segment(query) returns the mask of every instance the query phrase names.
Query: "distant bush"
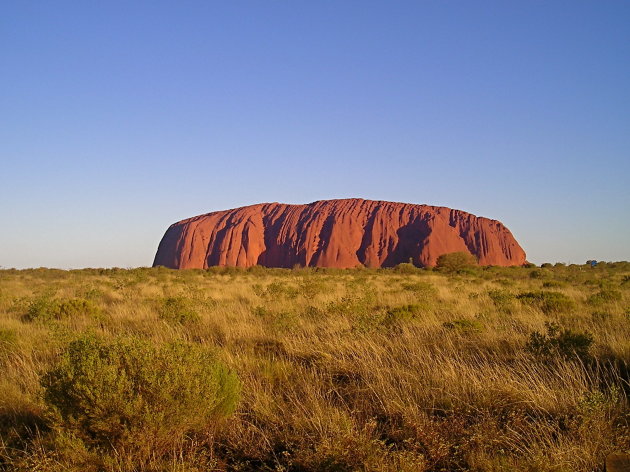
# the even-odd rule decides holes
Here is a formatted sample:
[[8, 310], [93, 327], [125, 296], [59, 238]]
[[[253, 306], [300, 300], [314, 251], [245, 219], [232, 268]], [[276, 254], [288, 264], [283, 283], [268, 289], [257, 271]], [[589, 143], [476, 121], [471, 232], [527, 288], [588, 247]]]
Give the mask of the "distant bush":
[[296, 287], [279, 281], [277, 282], [273, 282], [265, 287], [260, 284], [256, 284], [252, 285], [252, 289], [255, 295], [261, 298], [276, 299], [280, 297], [284, 297], [288, 299], [293, 299], [297, 298], [301, 291]]
[[566, 312], [574, 308], [575, 304], [572, 299], [571, 299], [563, 293], [551, 291], [532, 291], [519, 294], [516, 298], [520, 300], [522, 303], [539, 308], [542, 311], [547, 314], [555, 312], [559, 313]]
[[468, 252], [454, 252], [452, 253], [443, 254], [438, 257], [436, 264], [436, 269], [447, 272], [457, 272], [477, 265], [477, 258]]
[[45, 297], [33, 300], [29, 305], [28, 310], [24, 318], [28, 321], [49, 321], [54, 319], [59, 320], [82, 315], [95, 316], [100, 313], [100, 309], [93, 301], [80, 298], [74, 298], [56, 299]]
[[542, 263], [540, 267], [543, 268], [550, 268], [554, 266], [550, 263]]
[[200, 316], [194, 308], [191, 300], [183, 297], [169, 297], [162, 300], [159, 309], [159, 317], [162, 319], [171, 323], [182, 324], [189, 324], [198, 322], [200, 320]]
[[231, 413], [235, 408], [239, 391], [239, 380], [208, 351], [196, 345], [177, 343], [157, 347], [148, 341], [130, 338], [107, 342], [95, 337], [85, 336], [71, 343], [56, 366], [45, 374], [42, 381], [45, 401], [55, 415], [58, 429], [82, 441], [87, 448], [133, 455], [139, 466], [152, 456], [168, 453], [188, 435], [206, 430], [218, 419]]
[[412, 263], [410, 262], [406, 262], [408, 263], [400, 263], [395, 266], [394, 266], [392, 270], [397, 273], [404, 274], [411, 274], [418, 273], [419, 269]]
[[530, 338], [526, 345], [527, 349], [534, 354], [545, 357], [549, 357], [559, 355], [566, 358], [571, 358], [576, 357], [586, 361], [590, 356], [589, 350], [593, 342], [593, 338], [591, 334], [587, 332], [574, 332], [568, 329], [561, 329], [560, 326], [554, 323], [546, 323], [546, 333], [535, 332], [531, 333]]

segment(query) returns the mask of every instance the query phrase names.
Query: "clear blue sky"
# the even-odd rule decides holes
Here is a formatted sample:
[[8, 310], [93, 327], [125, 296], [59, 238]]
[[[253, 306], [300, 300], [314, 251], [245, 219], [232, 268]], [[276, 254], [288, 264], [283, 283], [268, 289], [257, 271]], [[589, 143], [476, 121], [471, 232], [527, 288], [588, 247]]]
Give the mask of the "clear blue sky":
[[151, 265], [160, 238], [170, 223], [198, 214], [261, 202], [305, 203], [320, 199], [354, 197], [448, 206], [504, 221], [533, 261], [630, 260], [630, 2], [625, 1], [292, 1], [14, 1], [0, 5], [0, 267], [83, 267]]

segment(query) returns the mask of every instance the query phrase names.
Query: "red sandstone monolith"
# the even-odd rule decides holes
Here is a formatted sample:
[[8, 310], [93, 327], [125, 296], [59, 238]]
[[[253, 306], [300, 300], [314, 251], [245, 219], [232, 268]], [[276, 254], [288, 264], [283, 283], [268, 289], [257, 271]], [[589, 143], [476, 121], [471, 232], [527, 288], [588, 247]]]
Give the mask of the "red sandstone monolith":
[[247, 267], [255, 265], [290, 268], [297, 266], [349, 268], [360, 266], [373, 267], [390, 267], [410, 260], [418, 266], [433, 266], [440, 255], [453, 252], [466, 251], [476, 256], [480, 264], [504, 266], [521, 265], [526, 261], [525, 253], [507, 228], [498, 221], [443, 207], [356, 199], [325, 200], [303, 205], [268, 203], [209, 213], [178, 222], [170, 226], [161, 240], [153, 265], [174, 268], [206, 268], [212, 266], [230, 266]]

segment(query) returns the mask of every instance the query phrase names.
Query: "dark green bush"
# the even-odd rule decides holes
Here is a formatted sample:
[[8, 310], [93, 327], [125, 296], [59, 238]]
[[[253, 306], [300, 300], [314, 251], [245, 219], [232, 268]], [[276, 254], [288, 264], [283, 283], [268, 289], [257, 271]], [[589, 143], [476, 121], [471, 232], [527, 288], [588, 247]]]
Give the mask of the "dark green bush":
[[164, 320], [172, 323], [181, 324], [189, 324], [198, 322], [200, 320], [200, 316], [194, 308], [191, 300], [183, 297], [169, 297], [162, 300], [159, 310], [159, 317]]
[[438, 257], [436, 264], [436, 269], [446, 272], [456, 272], [476, 266], [478, 262], [475, 256], [467, 252], [454, 252], [452, 253], [443, 254]]
[[531, 306], [537, 307], [545, 313], [563, 313], [569, 311], [575, 307], [574, 301], [563, 293], [551, 291], [532, 291], [519, 294], [516, 298], [520, 300], [521, 302]]
[[49, 321], [54, 319], [59, 320], [83, 315], [90, 316], [96, 316], [100, 313], [100, 309], [93, 301], [80, 298], [70, 298], [58, 299], [43, 297], [33, 300], [29, 305], [28, 310], [24, 317], [28, 321]]
[[235, 408], [239, 391], [239, 380], [208, 351], [197, 345], [177, 343], [157, 347], [149, 342], [133, 338], [118, 339], [112, 342], [107, 342], [95, 337], [85, 336], [71, 343], [55, 367], [43, 376], [44, 399], [57, 420], [55, 426], [60, 433], [73, 436], [81, 440], [87, 448], [129, 454], [136, 457], [139, 465], [151, 456], [167, 454], [188, 435], [209, 430], [218, 419], [230, 414]]
[[593, 342], [593, 338], [591, 334], [587, 332], [574, 332], [568, 329], [564, 329], [555, 323], [546, 322], [546, 333], [541, 333], [537, 331], [531, 333], [530, 338], [526, 345], [527, 349], [534, 354], [543, 357], [550, 357], [559, 355], [565, 358], [572, 358], [576, 357], [582, 360], [586, 360], [590, 358], [589, 350]]

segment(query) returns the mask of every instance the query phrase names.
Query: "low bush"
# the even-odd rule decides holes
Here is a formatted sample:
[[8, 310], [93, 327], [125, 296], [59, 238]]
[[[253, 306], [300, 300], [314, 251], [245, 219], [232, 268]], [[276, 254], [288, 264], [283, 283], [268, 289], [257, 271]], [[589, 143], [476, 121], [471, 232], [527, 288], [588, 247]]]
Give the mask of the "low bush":
[[506, 290], [495, 290], [497, 289], [488, 291], [488, 295], [495, 305], [499, 311], [506, 313], [510, 313], [515, 299], [515, 296], [510, 292]]
[[100, 309], [93, 301], [81, 298], [70, 298], [58, 299], [44, 297], [33, 300], [29, 305], [28, 310], [23, 319], [29, 321], [42, 321], [59, 320], [83, 315], [92, 316], [96, 316], [100, 313]]
[[169, 453], [189, 435], [211, 429], [214, 423], [234, 410], [239, 392], [238, 378], [218, 361], [212, 353], [197, 345], [174, 343], [157, 347], [150, 342], [133, 338], [124, 338], [108, 342], [92, 336], [85, 336], [71, 343], [55, 367], [43, 376], [44, 399], [56, 419], [55, 428], [59, 433], [76, 437], [89, 449], [132, 455], [140, 466], [152, 456]]
[[608, 289], [604, 289], [599, 292], [588, 297], [587, 303], [591, 305], [600, 305], [608, 303], [617, 302], [622, 300], [622, 294], [620, 291]]
[[560, 355], [565, 358], [571, 358], [576, 357], [582, 360], [586, 360], [590, 358], [589, 350], [594, 341], [592, 335], [587, 332], [574, 332], [566, 328], [562, 328], [555, 323], [546, 322], [546, 333], [541, 333], [537, 331], [531, 333], [530, 338], [526, 345], [527, 349], [534, 354], [543, 357], [551, 357]]
[[178, 324], [189, 324], [198, 322], [200, 320], [200, 316], [194, 308], [190, 299], [187, 299], [183, 297], [169, 297], [162, 300], [159, 310], [159, 317], [168, 322]]
[[421, 306], [417, 304], [410, 304], [396, 307], [387, 310], [386, 314], [383, 320], [383, 325], [389, 326], [408, 321], [415, 319], [422, 310]]
[[419, 272], [419, 270], [413, 263], [409, 262], [405, 263], [400, 263], [393, 267], [393, 271], [400, 274], [414, 274]]
[[531, 291], [522, 293], [516, 296], [522, 303], [539, 308], [542, 311], [547, 314], [552, 313], [563, 313], [569, 311], [575, 307], [573, 300], [563, 293], [551, 291]]
[[254, 284], [252, 287], [253, 292], [260, 298], [274, 300], [283, 297], [289, 299], [293, 299], [297, 298], [301, 291], [296, 287], [279, 281], [277, 282], [273, 282], [264, 287], [260, 284]]

